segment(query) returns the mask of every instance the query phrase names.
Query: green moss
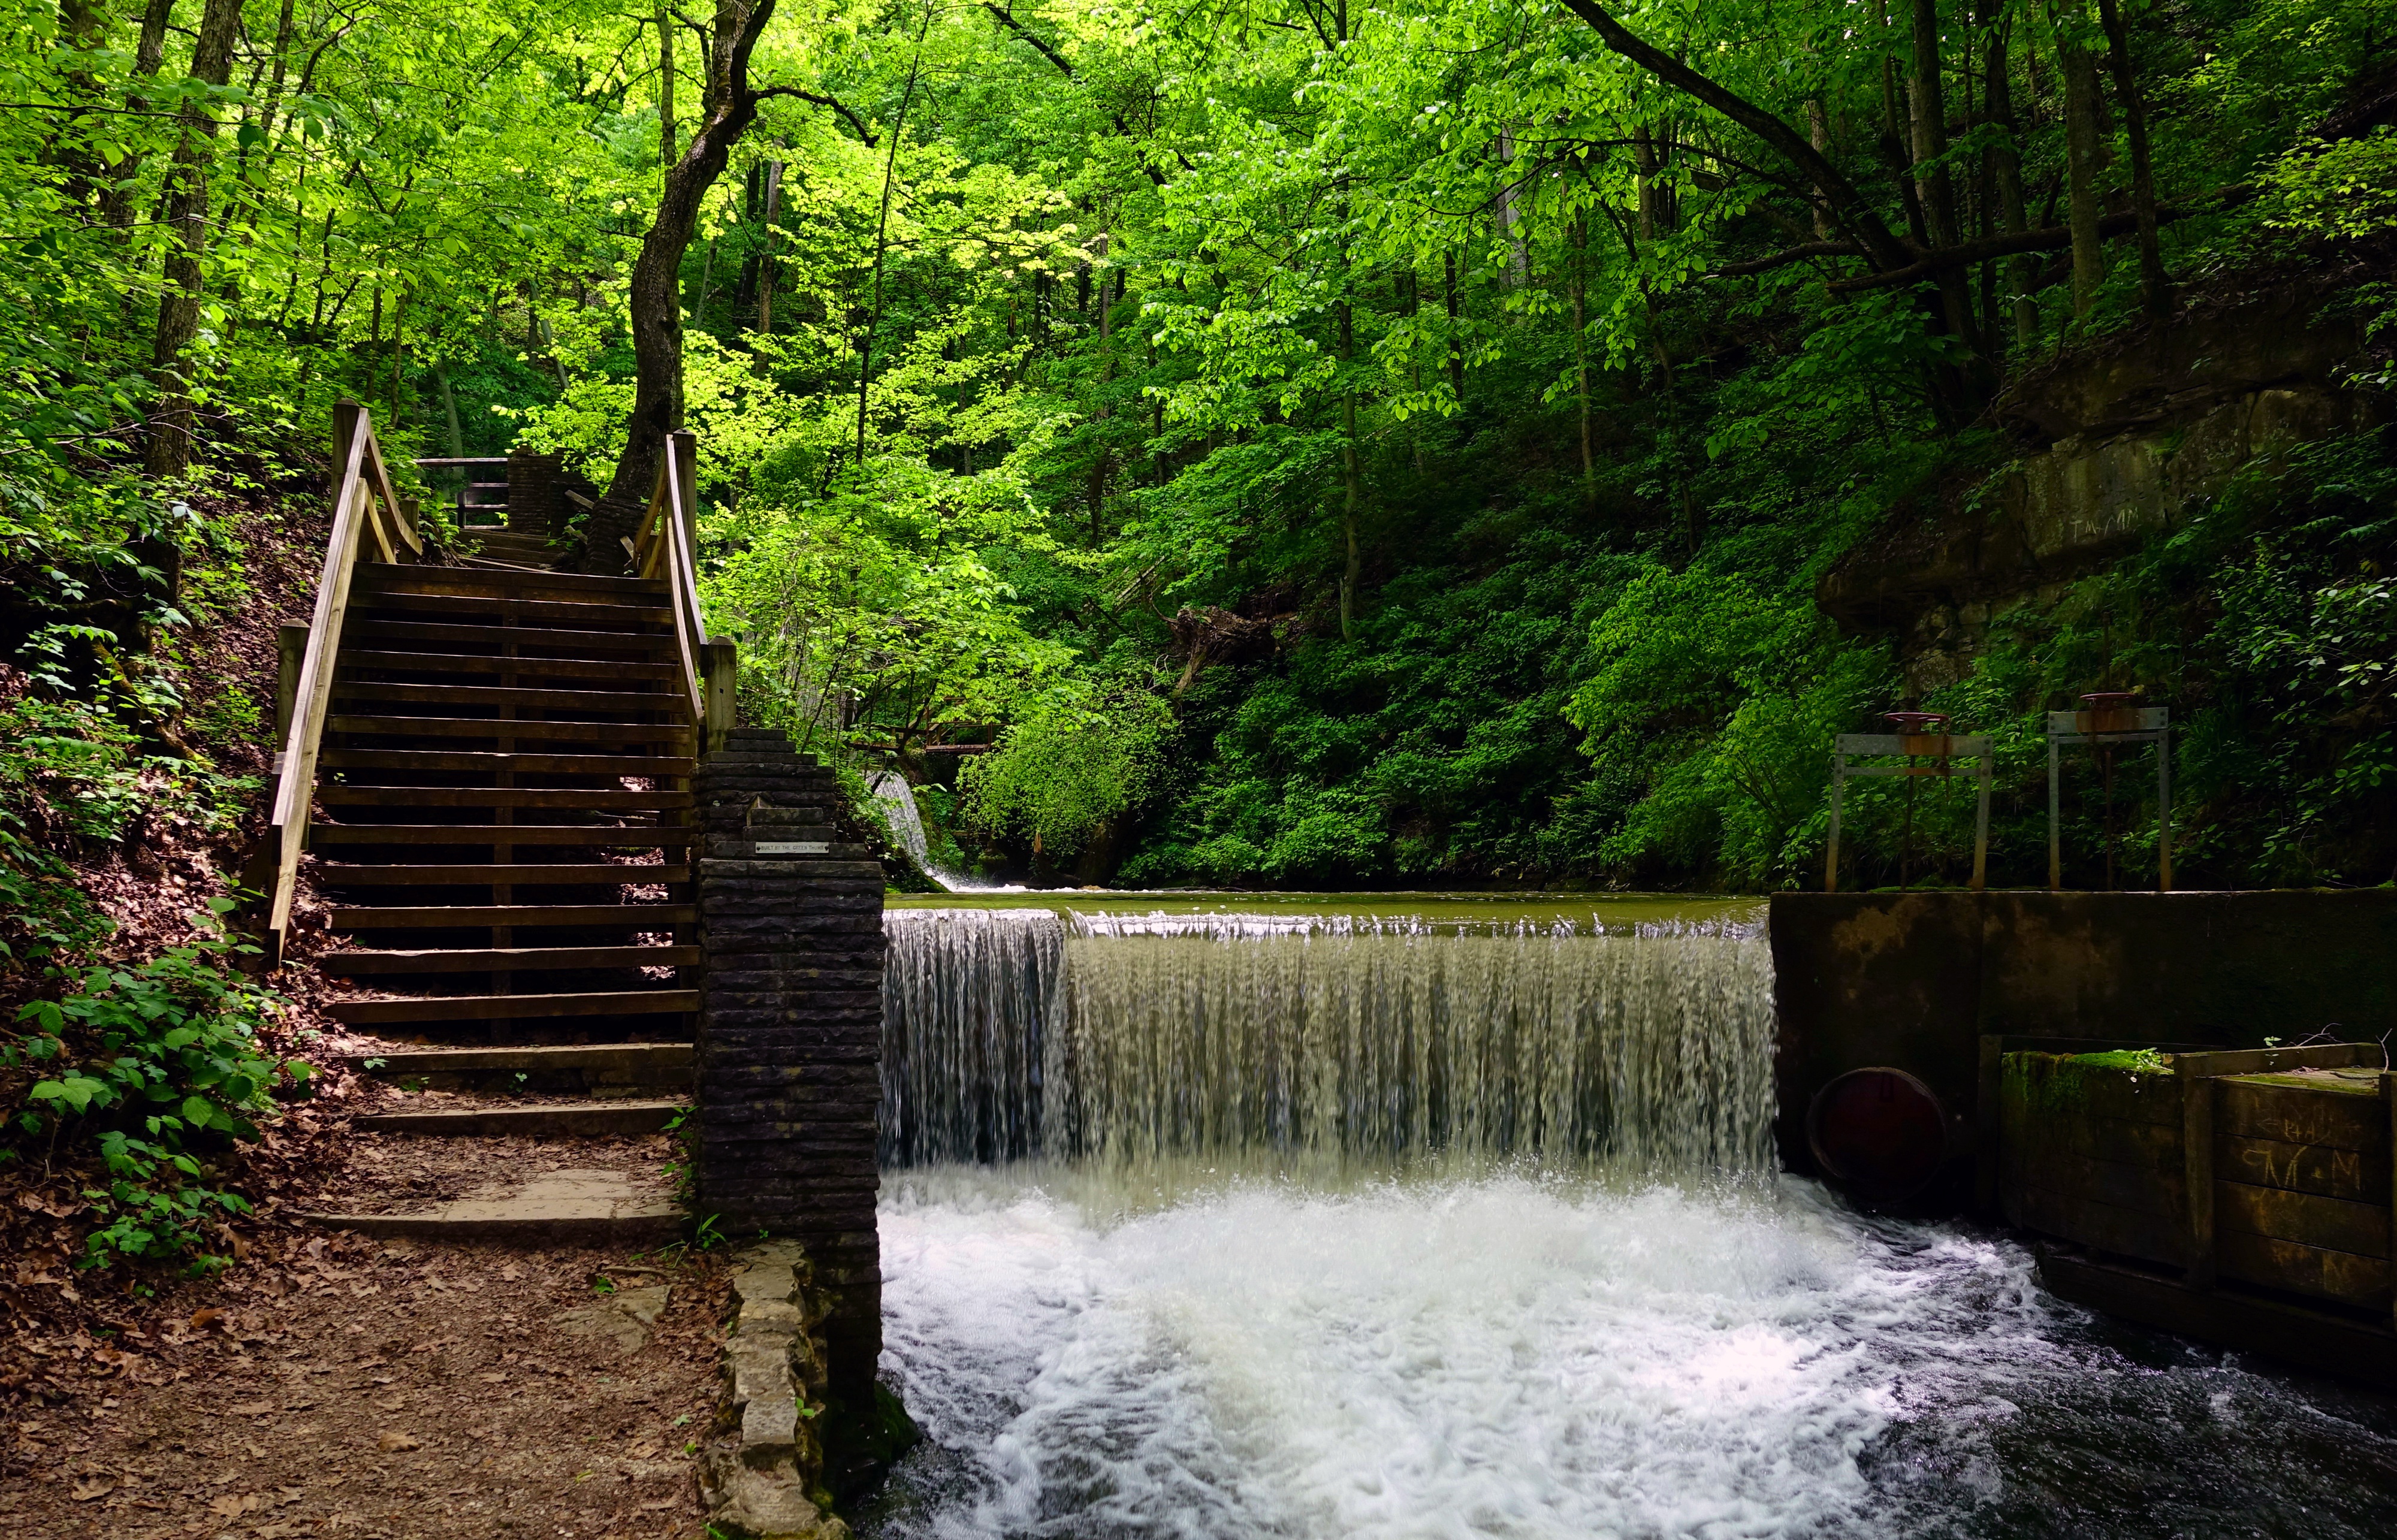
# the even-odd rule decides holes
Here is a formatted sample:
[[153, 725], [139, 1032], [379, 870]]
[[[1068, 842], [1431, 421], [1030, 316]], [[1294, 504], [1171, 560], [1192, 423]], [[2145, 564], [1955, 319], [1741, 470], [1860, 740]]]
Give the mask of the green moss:
[[2107, 1077], [2175, 1074], [2173, 1057], [2151, 1048], [2076, 1054], [2054, 1054], [2028, 1051], [2003, 1055], [2002, 1094], [2005, 1105], [2042, 1114], [2069, 1114], [2086, 1111], [2092, 1086]]

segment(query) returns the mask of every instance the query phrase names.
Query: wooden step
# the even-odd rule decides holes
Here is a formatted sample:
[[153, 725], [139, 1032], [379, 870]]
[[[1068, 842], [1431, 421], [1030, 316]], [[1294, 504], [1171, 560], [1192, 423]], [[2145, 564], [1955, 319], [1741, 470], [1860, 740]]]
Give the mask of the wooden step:
[[335, 716], [327, 719], [327, 731], [383, 736], [411, 736], [493, 738], [502, 735], [537, 741], [583, 742], [611, 744], [655, 743], [689, 750], [693, 737], [689, 728], [680, 724], [618, 723], [523, 719], [496, 722], [492, 719], [370, 716]]
[[676, 690], [636, 691], [543, 688], [509, 685], [469, 685], [373, 681], [336, 678], [331, 692], [336, 701], [485, 706], [497, 711], [510, 707], [588, 712], [597, 714], [656, 712], [687, 718], [688, 698]]
[[487, 625], [537, 625], [586, 632], [632, 631], [644, 627], [670, 628], [672, 611], [663, 605], [655, 606], [462, 596], [458, 595], [361, 594], [353, 596], [354, 612], [381, 619], [402, 613], [482, 618]]
[[346, 1056], [353, 1069], [386, 1078], [487, 1071], [567, 1071], [690, 1077], [695, 1063], [695, 1046], [688, 1042], [633, 1042], [596, 1045], [484, 1047], [462, 1049], [390, 1049]]
[[621, 1099], [524, 1106], [489, 1105], [465, 1108], [357, 1115], [351, 1127], [358, 1132], [412, 1133], [437, 1136], [543, 1136], [595, 1137], [639, 1135], [660, 1132], [689, 1106], [671, 1101]]
[[602, 602], [623, 602], [626, 599], [663, 600], [668, 591], [664, 581], [595, 574], [547, 572], [522, 576], [423, 565], [360, 562], [355, 569], [354, 584], [372, 593], [461, 593], [480, 595], [496, 591], [504, 596], [538, 591], [603, 596]]
[[394, 749], [354, 749], [328, 745], [320, 752], [318, 765], [324, 769], [361, 771], [516, 774], [590, 774], [609, 776], [643, 776], [657, 779], [688, 779], [696, 769], [696, 759], [689, 755], [636, 756], [607, 753], [564, 754], [539, 752]]
[[439, 1022], [536, 1019], [689, 1012], [699, 1009], [700, 992], [694, 989], [662, 988], [653, 990], [569, 994], [437, 997], [325, 1002], [324, 1010], [346, 1024], [368, 1026]]
[[475, 625], [395, 620], [353, 614], [345, 623], [341, 640], [344, 648], [363, 641], [405, 645], [412, 650], [435, 646], [534, 648], [569, 659], [585, 659], [631, 651], [660, 659], [678, 658], [678, 643], [673, 635], [631, 634], [556, 627]]
[[689, 865], [631, 865], [620, 864], [484, 864], [426, 865], [318, 863], [312, 870], [320, 885], [345, 887], [436, 886], [512, 884], [520, 885], [681, 882], [690, 880]]
[[697, 966], [704, 959], [702, 948], [690, 945], [522, 948], [339, 952], [323, 955], [315, 962], [320, 971], [344, 976], [407, 975], [441, 972], [533, 971], [663, 966]]
[[656, 931], [695, 922], [699, 915], [695, 904], [477, 905], [399, 907], [333, 907], [328, 910], [329, 929], [343, 932], [395, 929], [477, 929], [490, 926], [615, 928]]
[[451, 1201], [426, 1212], [402, 1214], [362, 1212], [294, 1212], [293, 1217], [302, 1224], [380, 1238], [407, 1238], [435, 1242], [509, 1243], [556, 1248], [563, 1246], [621, 1247], [660, 1245], [683, 1235], [688, 1217], [670, 1202], [636, 1194], [620, 1172], [558, 1170], [535, 1178], [506, 1198]]
[[680, 671], [679, 663], [601, 660], [505, 657], [454, 653], [342, 649], [337, 659], [341, 670], [369, 670], [387, 673], [496, 674], [505, 669], [526, 677], [674, 681]]
[[562, 810], [622, 812], [681, 810], [693, 805], [690, 792], [665, 790], [490, 787], [439, 787], [335, 784], [317, 787], [316, 801], [327, 806], [435, 807]]
[[[313, 823], [308, 837], [310, 849], [329, 845], [412, 845], [488, 846], [503, 843], [514, 845], [571, 845], [635, 849], [690, 846], [697, 832], [688, 827], [631, 827], [540, 824], [357, 824]], [[637, 872], [644, 868], [623, 867], [626, 872]]]

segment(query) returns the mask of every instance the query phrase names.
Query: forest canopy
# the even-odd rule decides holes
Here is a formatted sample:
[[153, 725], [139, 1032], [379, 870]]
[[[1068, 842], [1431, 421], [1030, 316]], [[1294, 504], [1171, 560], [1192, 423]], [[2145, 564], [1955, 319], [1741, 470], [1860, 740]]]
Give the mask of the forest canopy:
[[[1911, 703], [2001, 736], [2000, 881], [2044, 873], [2044, 712], [2096, 689], [2142, 690], [2185, 721], [2183, 869], [2212, 882], [2383, 882], [2392, 875], [2392, 472], [2378, 434], [2360, 428], [2253, 463], [2195, 516], [1976, 623], [1968, 666], [1925, 671], [1902, 636], [1834, 619], [1819, 598], [1839, 562], [1905, 509], [1973, 510], [2026, 447], [2007, 413], [2080, 359], [2283, 288], [2367, 340], [2353, 388], [2373, 393], [2397, 181], [2386, 5], [2341, 0], [1981, 0], [1493, 4], [719, 1], [712, 11], [512, 0], [10, 0], [0, 171], [0, 545], [10, 596], [1, 641], [38, 700], [77, 703], [172, 754], [207, 755], [172, 658], [215, 494], [309, 484], [335, 399], [361, 400], [402, 457], [550, 450], [621, 495], [669, 425], [700, 435], [703, 583], [714, 627], [743, 641], [745, 710], [843, 763], [905, 773], [955, 860], [1149, 884], [1597, 883], [1777, 888], [1820, 876], [1830, 736]], [[1849, 827], [1868, 881], [1895, 875], [1898, 802], [1860, 794]], [[1913, 871], [1956, 877], [1968, 834], [1957, 798], [1922, 809]], [[2077, 850], [2102, 815], [2076, 783]]]

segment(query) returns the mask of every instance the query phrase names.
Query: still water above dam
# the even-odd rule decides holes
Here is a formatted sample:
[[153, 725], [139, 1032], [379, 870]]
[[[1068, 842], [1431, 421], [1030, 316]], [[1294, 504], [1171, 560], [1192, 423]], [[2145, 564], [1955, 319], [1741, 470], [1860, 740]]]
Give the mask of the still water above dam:
[[2117, 1325], [2046, 1296], [2021, 1245], [1976, 1226], [1871, 1218], [1772, 1166], [1770, 954], [1750, 906], [1416, 904], [1399, 899], [1258, 904], [1045, 894], [1034, 904], [893, 908], [885, 1031], [884, 1370], [928, 1433], [860, 1525], [874, 1536], [2379, 1535], [2397, 1528], [2397, 1409], [2383, 1399]]

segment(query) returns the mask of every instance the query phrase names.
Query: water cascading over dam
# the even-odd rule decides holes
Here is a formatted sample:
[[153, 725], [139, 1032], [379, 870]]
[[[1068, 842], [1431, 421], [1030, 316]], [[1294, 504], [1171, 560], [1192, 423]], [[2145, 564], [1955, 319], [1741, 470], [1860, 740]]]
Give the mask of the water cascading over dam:
[[1533, 1159], [1643, 1172], [1760, 1175], [1770, 1170], [1772, 981], [1769, 949], [1751, 927], [1658, 927], [1634, 934], [1581, 934], [1560, 928], [1479, 933], [1238, 917], [1168, 917], [963, 909], [891, 912], [885, 1003], [882, 1161], [888, 1167], [1043, 1157], [1118, 1165], [1194, 1159], [1234, 1167], [1399, 1169], [1432, 1160]]
[[938, 907], [889, 913], [878, 1225], [884, 1266], [884, 1373], [928, 1436], [855, 1525], [861, 1539], [1385, 1540], [1731, 1536], [1760, 1540], [2087, 1534], [2115, 1540], [2209, 1525], [2279, 1533], [2289, 1512], [2339, 1540], [2388, 1534], [2397, 1503], [2397, 1415], [2306, 1397], [2219, 1358], [2118, 1336], [2042, 1294], [2020, 1246], [1974, 1229], [1853, 1213], [1810, 1182], [1775, 1174], [1769, 1133], [1774, 1022], [1771, 954], [1757, 925], [1627, 924], [1618, 903], [1606, 929], [1451, 922], [1466, 905], [1407, 899], [1399, 917], [1245, 898], [1246, 912], [1186, 915]]

